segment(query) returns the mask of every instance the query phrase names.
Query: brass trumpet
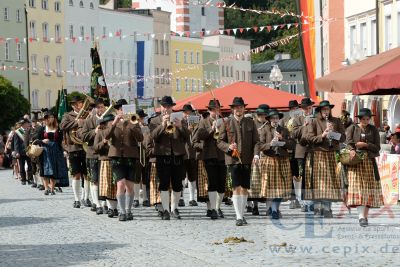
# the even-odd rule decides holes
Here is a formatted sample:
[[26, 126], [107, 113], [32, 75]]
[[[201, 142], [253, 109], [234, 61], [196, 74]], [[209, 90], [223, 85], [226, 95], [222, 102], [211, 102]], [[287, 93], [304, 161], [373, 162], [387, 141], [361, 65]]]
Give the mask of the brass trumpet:
[[124, 120], [127, 121], [131, 122], [133, 124], [138, 124], [139, 122], [139, 117], [138, 115], [133, 113], [134, 114], [124, 114], [123, 117]]
[[213, 135], [213, 137], [216, 141], [219, 137], [220, 133], [218, 128], [217, 126]]
[[176, 130], [176, 128], [173, 122], [168, 121], [167, 123], [166, 130], [165, 128], [166, 133], [171, 134], [173, 134]]

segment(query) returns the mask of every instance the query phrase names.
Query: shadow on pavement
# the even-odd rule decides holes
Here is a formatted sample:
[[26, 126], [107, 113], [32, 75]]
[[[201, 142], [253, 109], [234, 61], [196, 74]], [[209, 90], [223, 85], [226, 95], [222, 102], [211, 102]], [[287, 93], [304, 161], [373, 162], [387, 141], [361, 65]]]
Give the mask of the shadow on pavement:
[[44, 201], [44, 199], [42, 198], [29, 198], [25, 199], [21, 198], [22, 199], [0, 199], [0, 205], [3, 204], [11, 203], [15, 202], [28, 201]]
[[113, 250], [127, 246], [124, 244], [115, 244], [107, 242], [95, 242], [91, 243], [60, 244], [24, 245], [0, 245], [0, 258], [7, 263], [5, 265], [16, 267], [17, 266], [65, 266], [80, 265], [93, 260], [105, 259], [107, 256], [102, 254], [106, 251]]
[[3, 228], [17, 226], [22, 226], [36, 224], [51, 223], [59, 220], [62, 218], [50, 218], [30, 217], [0, 217], [0, 228]]

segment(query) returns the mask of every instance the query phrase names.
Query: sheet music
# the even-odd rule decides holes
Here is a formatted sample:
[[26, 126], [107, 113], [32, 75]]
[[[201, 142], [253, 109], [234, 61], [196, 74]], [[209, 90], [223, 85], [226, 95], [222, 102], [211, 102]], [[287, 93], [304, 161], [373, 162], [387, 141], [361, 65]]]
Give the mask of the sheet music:
[[341, 135], [341, 133], [335, 132], [331, 131], [333, 132], [329, 132], [328, 137], [330, 139], [340, 141]]
[[200, 120], [200, 116], [194, 115], [192, 115], [188, 117], [188, 123], [190, 124], [194, 124], [199, 123]]
[[134, 104], [129, 104], [127, 105], [122, 105], [122, 108], [123, 114], [136, 114], [136, 105]]
[[285, 145], [286, 143], [287, 142], [279, 141], [272, 141], [271, 144], [271, 146], [276, 147], [281, 147]]
[[179, 121], [183, 119], [183, 112], [174, 112], [170, 114], [170, 122], [174, 122], [176, 118], [177, 119], [179, 120]]

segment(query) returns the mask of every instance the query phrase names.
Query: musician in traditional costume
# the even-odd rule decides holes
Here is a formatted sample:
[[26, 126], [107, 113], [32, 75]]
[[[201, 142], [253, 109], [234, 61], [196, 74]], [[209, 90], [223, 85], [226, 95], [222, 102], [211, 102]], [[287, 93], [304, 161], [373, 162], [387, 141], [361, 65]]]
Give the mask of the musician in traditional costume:
[[140, 156], [138, 142], [143, 142], [143, 135], [138, 122], [131, 118], [127, 113], [124, 117], [122, 106], [127, 104], [126, 99], [121, 99], [113, 106], [117, 110], [117, 114], [110, 127], [107, 128], [105, 135], [105, 139], [110, 140], [110, 145], [108, 157], [111, 158], [112, 172], [117, 184], [117, 198], [119, 209], [119, 221], [133, 220], [133, 215], [131, 211], [134, 199], [133, 192], [133, 187], [136, 177], [137, 160], [138, 162]]
[[[72, 187], [74, 195], [74, 208], [80, 208], [81, 203], [80, 200], [80, 180], [85, 178], [87, 174], [86, 161], [85, 153], [83, 149], [82, 145], [73, 142], [72, 135], [78, 131], [78, 128], [82, 127], [85, 121], [86, 120], [81, 118], [77, 119], [77, 116], [82, 109], [84, 100], [79, 96], [74, 96], [71, 101], [71, 106], [73, 110], [69, 112], [64, 114], [61, 122], [60, 127], [64, 132], [64, 149], [68, 152], [68, 156], [70, 172], [72, 177]], [[85, 203], [88, 206], [92, 204], [88, 200], [88, 194]]]
[[357, 116], [361, 122], [358, 124], [353, 124], [346, 130], [346, 139], [347, 147], [350, 151], [350, 158], [359, 157], [358, 153], [362, 153], [363, 159], [359, 164], [347, 166], [348, 182], [345, 186], [347, 187], [347, 207], [357, 207], [359, 218], [359, 222], [360, 226], [364, 227], [368, 226], [368, 214], [370, 208], [378, 208], [384, 205], [379, 173], [376, 161], [380, 151], [380, 138], [378, 129], [374, 126], [370, 124], [373, 115], [370, 109], [366, 108], [361, 108]]
[[[32, 145], [35, 141], [35, 145], [38, 139], [40, 131], [42, 130], [42, 127], [38, 121], [38, 117], [37, 117], [39, 112], [32, 112], [35, 116], [31, 121], [31, 127], [29, 127], [24, 136], [25, 137], [25, 141], [24, 142], [29, 145]], [[31, 157], [32, 170], [33, 180], [34, 181], [31, 187], [34, 188], [41, 187], [40, 183], [43, 183], [42, 179], [40, 176], [40, 158], [38, 157]]]
[[209, 205], [207, 209], [207, 216], [214, 220], [219, 217], [224, 219], [224, 215], [221, 209], [221, 205], [224, 197], [226, 182], [226, 169], [224, 152], [217, 147], [218, 132], [217, 121], [220, 116], [220, 110], [221, 106], [219, 101], [216, 98], [209, 101], [207, 108], [210, 114], [207, 118], [201, 120], [198, 127], [197, 131], [193, 137], [193, 143], [197, 143], [202, 144], [202, 148], [200, 158], [204, 163], [207, 177]]
[[290, 151], [293, 150], [294, 142], [286, 128], [279, 125], [279, 120], [283, 118], [283, 114], [278, 112], [276, 109], [270, 109], [268, 115], [268, 119], [270, 123], [261, 130], [260, 137], [260, 149], [263, 153], [264, 157], [260, 160], [262, 180], [262, 197], [270, 201], [272, 211], [271, 215], [272, 219], [279, 219], [281, 215], [279, 208], [281, 202], [290, 198], [292, 187], [292, 175], [290, 165]]
[[[28, 184], [33, 184], [33, 179], [31, 159], [27, 156], [26, 151], [28, 144], [25, 137], [26, 132], [30, 129], [30, 121], [27, 119], [23, 119], [18, 123], [22, 126], [15, 130], [15, 134], [13, 139], [14, 145], [15, 156], [18, 161], [19, 167], [19, 172], [21, 176], [21, 184], [24, 185], [28, 182]], [[27, 170], [25, 170], [25, 162], [27, 165]]]
[[160, 180], [160, 183], [159, 187], [162, 205], [164, 210], [162, 218], [164, 220], [169, 220], [170, 218], [169, 208], [170, 198], [169, 189], [172, 184], [171, 211], [173, 218], [177, 219], [181, 219], [181, 218], [178, 208], [178, 204], [182, 189], [182, 180], [185, 176], [184, 159], [186, 152], [185, 145], [189, 138], [190, 133], [186, 125], [183, 125], [181, 120], [177, 118], [172, 122], [170, 120], [170, 116], [172, 112], [172, 108], [176, 105], [171, 96], [165, 96], [160, 100], [161, 108], [160, 106], [161, 114], [151, 120], [150, 127], [151, 137], [154, 141], [154, 153], [156, 157], [156, 164], [157, 174]]
[[[186, 173], [186, 177], [188, 181], [188, 186], [190, 199], [189, 200], [189, 206], [197, 206], [198, 204], [194, 198], [195, 194], [198, 169], [196, 157], [196, 151], [192, 145], [192, 136], [196, 130], [193, 124], [189, 123], [190, 116], [194, 115], [195, 110], [191, 104], [185, 104], [182, 109], [184, 116], [182, 123], [187, 125], [188, 129], [190, 133], [190, 137], [188, 141], [185, 146], [186, 147], [185, 166]], [[186, 206], [183, 198], [183, 190], [182, 195], [179, 201], [179, 207]], [[184, 178], [183, 187], [186, 184]]]
[[[258, 202], [265, 200], [261, 196], [261, 189], [262, 179], [260, 169], [260, 165], [258, 161], [257, 163], [252, 165], [251, 179], [251, 183], [249, 192], [249, 196], [248, 200], [253, 202], [250, 207], [248, 202], [247, 212], [252, 212], [252, 215], [259, 215]], [[262, 129], [269, 124], [267, 117], [270, 107], [266, 104], [260, 104], [256, 110], [255, 115], [256, 113], [256, 118], [254, 121], [256, 125], [259, 136]], [[260, 160], [264, 156], [261, 150], [260, 152]]]
[[85, 121], [81, 130], [80, 135], [82, 138], [82, 140], [88, 144], [86, 152], [86, 156], [87, 176], [90, 181], [90, 191], [93, 203], [92, 204], [91, 211], [96, 212], [96, 215], [103, 214], [103, 208], [100, 204], [99, 199], [99, 180], [100, 164], [98, 159], [98, 155], [95, 151], [93, 146], [96, 133], [99, 131], [99, 126], [97, 122], [101, 117], [105, 110], [105, 104], [103, 99], [100, 98], [95, 101], [95, 114], [91, 114]]
[[253, 161], [259, 161], [259, 138], [256, 126], [253, 120], [244, 117], [245, 107], [246, 105], [242, 97], [235, 97], [231, 105], [233, 116], [224, 121], [219, 129], [220, 133], [217, 141], [217, 145], [225, 154], [225, 162], [228, 166], [228, 171], [231, 173], [233, 193], [232, 200], [234, 205], [236, 216], [236, 225], [241, 226], [248, 223], [247, 222], [244, 217], [245, 208], [247, 204], [248, 192], [250, 185], [251, 165]]
[[339, 150], [339, 143], [344, 142], [346, 138], [343, 125], [339, 119], [331, 115], [331, 110], [334, 106], [325, 100], [320, 102], [319, 106], [316, 107], [316, 117], [307, 126], [306, 133], [303, 138], [310, 144], [310, 153], [307, 157], [306, 165], [305, 194], [305, 200], [314, 200], [314, 214], [322, 216], [325, 218], [333, 218], [331, 207], [331, 203], [344, 201], [341, 195], [341, 184], [340, 179], [336, 172], [337, 166], [335, 152]]
[[116, 181], [114, 181], [113, 176], [111, 162], [110, 158], [108, 156], [110, 145], [111, 140], [106, 138], [107, 129], [113, 127], [111, 125], [115, 118], [115, 115], [109, 114], [98, 120], [99, 127], [95, 137], [93, 147], [94, 151], [98, 154], [98, 158], [100, 167], [99, 178], [99, 197], [105, 198], [108, 208], [107, 213], [109, 218], [118, 217], [117, 202], [116, 198], [117, 188]]

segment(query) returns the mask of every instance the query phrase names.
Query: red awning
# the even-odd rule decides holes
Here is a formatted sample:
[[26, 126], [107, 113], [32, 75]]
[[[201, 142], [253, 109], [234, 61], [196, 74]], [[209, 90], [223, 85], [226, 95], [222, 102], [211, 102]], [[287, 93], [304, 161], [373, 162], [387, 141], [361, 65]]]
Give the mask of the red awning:
[[315, 84], [318, 91], [323, 91], [341, 93], [352, 93], [355, 95], [359, 95], [368, 94], [373, 95], [396, 94], [400, 94], [400, 48], [395, 48], [380, 54], [373, 56], [347, 67], [342, 68], [325, 76], [315, 80]]
[[[267, 104], [271, 107], [279, 109], [288, 109], [288, 104], [290, 100], [297, 100], [299, 103], [303, 97], [301, 96], [282, 91], [277, 90], [254, 84], [245, 82], [238, 82], [233, 84], [213, 90], [214, 95], [220, 102], [223, 107], [222, 109], [230, 109], [229, 105], [232, 103], [233, 98], [237, 96], [242, 97], [248, 106], [246, 108], [250, 110], [255, 110], [261, 103]], [[207, 105], [209, 104], [210, 99], [213, 99], [211, 92], [205, 92], [179, 101], [178, 100], [173, 110], [178, 110], [182, 109], [183, 105], [190, 102], [196, 110], [205, 110]]]

